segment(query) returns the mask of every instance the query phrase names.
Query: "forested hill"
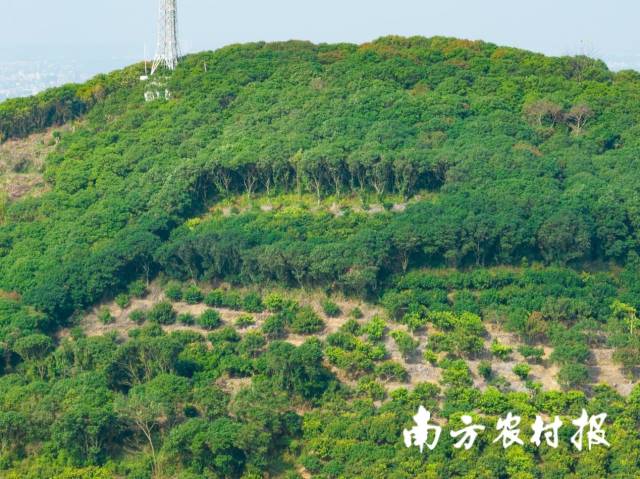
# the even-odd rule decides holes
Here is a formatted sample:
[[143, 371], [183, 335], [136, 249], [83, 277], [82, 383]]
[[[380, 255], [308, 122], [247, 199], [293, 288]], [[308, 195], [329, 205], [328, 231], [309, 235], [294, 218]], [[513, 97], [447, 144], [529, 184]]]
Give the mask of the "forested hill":
[[[583, 57], [554, 58], [486, 43], [443, 38], [386, 38], [362, 45], [315, 45], [303, 42], [237, 45], [186, 57], [166, 84], [173, 98], [146, 103], [142, 95], [149, 84], [135, 80], [143, 66], [96, 79], [85, 86], [72, 86], [0, 105], [0, 130], [8, 139], [79, 117], [74, 129], [63, 132], [55, 151], [47, 158], [44, 176], [50, 191], [3, 205], [0, 233], [0, 287], [59, 320], [120, 290], [132, 279], [164, 269], [194, 276], [214, 276], [239, 282], [276, 281], [328, 286], [366, 295], [374, 294], [383, 279], [403, 267], [519, 263], [525, 258], [550, 262], [621, 261], [638, 249], [640, 228], [639, 163], [640, 75], [632, 71], [611, 73], [602, 62]], [[367, 193], [382, 198], [387, 194], [423, 197], [403, 214], [364, 218], [352, 215], [340, 221], [361, 223], [352, 229], [338, 222], [317, 226], [327, 237], [287, 236], [287, 223], [302, 220], [246, 217], [216, 226], [180, 227], [187, 219], [197, 216], [219, 198], [235, 194], [274, 194], [287, 191], [312, 193], [318, 197]], [[309, 248], [315, 244], [318, 259], [314, 264], [274, 264], [267, 259], [277, 252], [312, 263]], [[256, 235], [256, 221], [272, 221], [271, 234]], [[323, 252], [331, 242], [334, 254]], [[313, 216], [305, 221], [325, 221]]]
[[[602, 62], [584, 57], [553, 58], [485, 43], [443, 38], [384, 38], [365, 45], [317, 45], [301, 42], [239, 45], [185, 57], [175, 72], [140, 81], [143, 64], [0, 106], [0, 476], [9, 479], [317, 478], [428, 479], [627, 479], [640, 477], [640, 189], [640, 75], [632, 71], [611, 73]], [[408, 428], [421, 404], [444, 429], [435, 450], [404, 447], [403, 429]], [[535, 415], [562, 418], [558, 448], [530, 440]], [[451, 432], [464, 426], [463, 413], [486, 427], [471, 450], [455, 449]], [[496, 427], [509, 412], [519, 415], [522, 445], [502, 446]], [[600, 432], [574, 428], [583, 410], [605, 429], [610, 448], [592, 441]], [[585, 431], [583, 450], [570, 439]], [[23, 181], [20, 188], [3, 191], [13, 181]]]

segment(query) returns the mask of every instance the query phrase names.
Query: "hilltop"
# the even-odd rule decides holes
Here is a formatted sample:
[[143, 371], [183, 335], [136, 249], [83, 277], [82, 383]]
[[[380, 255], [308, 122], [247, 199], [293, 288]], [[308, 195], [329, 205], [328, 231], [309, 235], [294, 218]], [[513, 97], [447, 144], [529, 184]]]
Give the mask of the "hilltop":
[[[155, 79], [170, 95], [146, 102], [142, 64], [0, 105], [0, 336], [3, 353], [0, 404], [1, 462], [9, 477], [261, 477], [472, 477], [590, 477], [634, 477], [640, 469], [636, 386], [640, 355], [640, 222], [639, 167], [640, 73], [609, 71], [603, 62], [583, 56], [556, 58], [487, 43], [448, 38], [386, 37], [367, 44], [253, 43], [185, 56], [175, 72]], [[536, 413], [561, 415], [566, 424], [583, 407], [609, 413], [612, 448], [580, 456], [566, 440], [558, 451], [514, 447], [507, 454], [485, 437], [471, 455], [449, 456], [446, 448], [429, 456], [405, 449], [399, 438], [420, 403], [457, 426], [460, 413], [471, 412], [487, 424], [510, 409], [521, 412], [527, 429]]]

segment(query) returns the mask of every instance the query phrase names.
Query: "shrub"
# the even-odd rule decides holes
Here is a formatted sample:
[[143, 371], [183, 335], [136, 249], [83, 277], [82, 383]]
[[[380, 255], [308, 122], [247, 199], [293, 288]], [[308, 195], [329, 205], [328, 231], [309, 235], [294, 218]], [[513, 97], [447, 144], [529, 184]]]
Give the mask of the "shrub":
[[508, 359], [513, 351], [511, 347], [501, 344], [497, 340], [493, 340], [490, 349], [491, 353], [496, 357], [504, 361]]
[[233, 327], [229, 326], [225, 326], [218, 331], [211, 333], [207, 336], [210, 342], [214, 344], [225, 342], [238, 342], [241, 340], [241, 336], [238, 333]]
[[177, 302], [182, 300], [183, 296], [182, 287], [178, 282], [173, 281], [168, 283], [165, 289], [165, 295], [167, 299], [173, 302]]
[[221, 323], [221, 317], [219, 312], [213, 309], [208, 309], [201, 314], [197, 319], [197, 324], [201, 327], [205, 329], [211, 330], [217, 328]]
[[275, 314], [267, 318], [262, 326], [262, 330], [266, 337], [270, 339], [276, 339], [284, 337], [286, 333], [285, 325], [285, 321], [283, 317], [279, 314]]
[[274, 312], [278, 312], [282, 311], [286, 303], [286, 299], [281, 295], [277, 293], [269, 293], [264, 300], [264, 304], [269, 311]]
[[207, 306], [212, 307], [220, 307], [223, 305], [224, 291], [220, 289], [216, 289], [211, 291], [205, 296], [204, 301]]
[[98, 319], [104, 324], [108, 324], [112, 323], [116, 320], [115, 319], [111, 314], [110, 310], [106, 307], [104, 307], [99, 310], [98, 315]]
[[324, 329], [325, 325], [322, 319], [309, 307], [301, 307], [293, 318], [290, 325], [291, 331], [297, 334], [311, 334], [319, 332]]
[[266, 344], [266, 340], [262, 333], [256, 332], [249, 332], [245, 334], [240, 343], [239, 351], [244, 354], [250, 357], [257, 357], [262, 350]]
[[409, 333], [399, 330], [391, 331], [391, 335], [397, 345], [400, 352], [405, 359], [409, 358], [415, 353], [419, 343]]
[[484, 381], [489, 381], [493, 376], [493, 371], [492, 366], [490, 362], [486, 360], [481, 360], [478, 367], [478, 373], [486, 380]]
[[355, 336], [359, 336], [361, 333], [361, 329], [362, 329], [360, 325], [357, 321], [353, 319], [349, 319], [338, 329], [342, 332], [345, 332], [351, 334]]
[[372, 400], [377, 401], [383, 400], [386, 396], [386, 390], [383, 385], [376, 381], [369, 376], [361, 378], [358, 382], [357, 387], [358, 393], [367, 397]]
[[558, 380], [562, 386], [566, 388], [584, 386], [589, 380], [589, 371], [586, 365], [574, 363], [563, 364], [558, 373]]
[[386, 323], [382, 318], [376, 315], [363, 327], [363, 331], [367, 334], [370, 341], [379, 341], [384, 338], [384, 334], [386, 330]]
[[241, 295], [235, 291], [224, 291], [222, 298], [222, 305], [220, 306], [230, 309], [235, 310], [239, 310], [242, 308], [243, 302]]
[[523, 345], [518, 348], [518, 350], [522, 356], [529, 360], [533, 362], [539, 362], [544, 356], [544, 349], [540, 347], [534, 347], [527, 345]]
[[171, 303], [167, 301], [163, 301], [154, 305], [148, 313], [147, 319], [152, 322], [163, 325], [167, 325], [175, 323], [176, 319], [176, 313]]
[[438, 364], [438, 356], [433, 350], [429, 349], [425, 349], [423, 353], [423, 358], [432, 365], [435, 366]]
[[197, 304], [202, 302], [204, 298], [202, 291], [195, 285], [191, 285], [182, 292], [182, 296], [187, 304]]
[[520, 379], [525, 380], [526, 380], [529, 375], [531, 370], [531, 366], [525, 363], [519, 363], [514, 366], [512, 370]]
[[259, 313], [263, 311], [264, 307], [261, 296], [255, 292], [248, 292], [244, 297], [242, 301], [242, 309], [250, 313]]
[[118, 306], [122, 309], [123, 309], [127, 308], [130, 304], [130, 297], [129, 295], [125, 293], [121, 293], [116, 296], [115, 301]]
[[414, 312], [412, 313], [408, 313], [403, 316], [401, 323], [406, 325], [410, 331], [414, 332], [424, 328], [427, 323], [427, 318], [419, 313]]
[[144, 310], [139, 309], [132, 311], [129, 315], [129, 319], [139, 325], [145, 322], [147, 318], [147, 312]]
[[339, 306], [334, 302], [329, 299], [325, 299], [322, 303], [322, 308], [325, 314], [329, 317], [337, 317], [341, 315], [341, 310]]
[[254, 324], [255, 324], [255, 322], [254, 317], [249, 314], [242, 314], [235, 320], [235, 325], [240, 328], [245, 328]]
[[474, 383], [468, 367], [464, 360], [454, 360], [452, 361], [443, 361], [443, 370], [441, 382], [446, 385], [454, 387], [470, 387]]
[[196, 319], [193, 314], [187, 313], [183, 313], [177, 316], [179, 317], [177, 318], [178, 322], [185, 325], [190, 326], [194, 325], [196, 321]]
[[130, 284], [128, 289], [130, 296], [137, 298], [142, 298], [146, 296], [147, 292], [147, 288], [145, 283], [141, 280], [136, 280]]
[[375, 373], [378, 377], [384, 381], [396, 381], [403, 382], [408, 379], [408, 374], [405, 368], [400, 364], [396, 362], [392, 361], [385, 361], [377, 366], [375, 369]]
[[364, 315], [360, 308], [359, 307], [355, 307], [350, 311], [349, 316], [354, 319], [360, 319], [364, 317]]

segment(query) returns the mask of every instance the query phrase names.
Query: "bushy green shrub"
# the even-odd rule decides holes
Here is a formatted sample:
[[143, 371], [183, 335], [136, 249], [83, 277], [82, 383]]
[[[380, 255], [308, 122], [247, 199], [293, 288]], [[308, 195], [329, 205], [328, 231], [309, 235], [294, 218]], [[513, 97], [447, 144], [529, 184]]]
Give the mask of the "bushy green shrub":
[[519, 378], [523, 380], [527, 379], [531, 371], [531, 366], [525, 363], [519, 363], [514, 366], [512, 370]]
[[136, 280], [130, 284], [128, 289], [130, 296], [137, 298], [144, 298], [147, 294], [147, 287], [145, 282], [141, 280]]
[[568, 363], [563, 365], [562, 365], [558, 373], [558, 380], [560, 384], [566, 388], [573, 388], [583, 386], [589, 382], [589, 371], [588, 367], [582, 364], [574, 363]]
[[385, 361], [375, 367], [375, 373], [382, 381], [394, 381], [403, 382], [408, 379], [408, 374], [405, 368], [400, 364], [394, 361]]
[[323, 330], [325, 326], [324, 322], [315, 312], [312, 308], [306, 306], [300, 308], [296, 313], [291, 322], [290, 327], [291, 331], [297, 334], [310, 334], [317, 333]]
[[359, 307], [355, 307], [350, 311], [349, 316], [350, 317], [354, 319], [360, 319], [364, 317], [364, 315], [362, 311]]
[[478, 371], [479, 375], [485, 379], [485, 381], [489, 381], [492, 377], [493, 375], [493, 371], [492, 366], [490, 362], [486, 360], [481, 360], [478, 366]]
[[495, 340], [494, 339], [490, 347], [491, 353], [496, 357], [502, 360], [507, 360], [510, 356], [513, 350], [510, 346], [504, 345]]
[[262, 331], [268, 339], [278, 339], [284, 337], [286, 334], [286, 323], [281, 314], [275, 314], [268, 317], [265, 321], [262, 326]]
[[115, 299], [115, 303], [122, 309], [123, 309], [127, 308], [130, 304], [130, 298], [129, 294], [123, 293], [117, 295]]
[[166, 285], [164, 292], [167, 299], [173, 302], [177, 302], [182, 300], [183, 296], [183, 292], [181, 284], [175, 281], [171, 281]]
[[329, 317], [337, 317], [341, 315], [341, 310], [339, 306], [334, 302], [329, 299], [325, 299], [322, 303], [322, 307], [325, 314]]
[[243, 305], [243, 299], [239, 292], [235, 291], [225, 291], [222, 297], [222, 307], [234, 310], [238, 310], [242, 309]]
[[185, 325], [190, 326], [194, 325], [196, 321], [196, 319], [194, 315], [190, 313], [181, 313], [183, 314], [179, 314], [177, 318], [178, 322]]
[[369, 322], [364, 325], [363, 330], [368, 336], [369, 340], [374, 341], [378, 341], [383, 340], [386, 329], [386, 323], [379, 315], [375, 315]]
[[197, 325], [205, 329], [211, 330], [216, 328], [220, 326], [221, 322], [221, 316], [219, 312], [213, 309], [207, 309], [196, 319]]
[[539, 362], [544, 356], [544, 349], [540, 347], [535, 347], [527, 345], [521, 345], [518, 349], [521, 355], [530, 361], [535, 362]]
[[415, 338], [408, 333], [404, 331], [399, 330], [395, 330], [391, 332], [391, 336], [394, 340], [400, 352], [405, 359], [409, 358], [415, 353], [419, 343]]
[[381, 401], [385, 399], [386, 395], [386, 391], [385, 387], [370, 376], [366, 376], [359, 380], [356, 388], [358, 393], [372, 400], [377, 401]]
[[136, 309], [129, 314], [129, 319], [137, 324], [141, 324], [145, 322], [147, 318], [147, 312], [144, 310], [140, 309]]
[[222, 307], [223, 304], [224, 292], [222, 289], [215, 289], [206, 294], [204, 301], [205, 304], [210, 307]]
[[260, 313], [264, 311], [264, 307], [261, 296], [255, 292], [249, 292], [243, 297], [242, 304], [242, 309], [247, 312], [252, 313]]
[[176, 313], [171, 303], [167, 301], [162, 301], [162, 302], [155, 304], [149, 311], [147, 315], [147, 319], [151, 322], [163, 325], [167, 325], [175, 323], [176, 319]]
[[339, 329], [341, 332], [345, 332], [351, 334], [355, 336], [359, 336], [361, 334], [362, 328], [360, 324], [354, 319], [348, 319], [345, 323], [341, 325]]
[[110, 311], [107, 307], [104, 307], [99, 310], [98, 315], [98, 319], [104, 324], [109, 324], [115, 322], [115, 318], [112, 315]]
[[252, 315], [248, 314], [241, 314], [241, 315], [237, 317], [235, 321], [235, 325], [240, 328], [245, 328], [255, 324], [255, 321]]
[[438, 356], [433, 350], [429, 349], [425, 349], [423, 352], [423, 356], [424, 360], [430, 363], [431, 365], [436, 366], [438, 363]]
[[264, 304], [267, 309], [273, 313], [278, 313], [284, 311], [293, 311], [298, 308], [298, 304], [294, 300], [285, 298], [285, 297], [278, 293], [269, 293], [264, 299]]
[[423, 315], [417, 312], [413, 312], [405, 314], [401, 320], [401, 323], [406, 325], [410, 331], [415, 332], [425, 328], [427, 324], [427, 318]]
[[202, 291], [195, 285], [191, 285], [183, 290], [182, 294], [183, 300], [189, 304], [197, 304], [202, 302], [204, 298]]

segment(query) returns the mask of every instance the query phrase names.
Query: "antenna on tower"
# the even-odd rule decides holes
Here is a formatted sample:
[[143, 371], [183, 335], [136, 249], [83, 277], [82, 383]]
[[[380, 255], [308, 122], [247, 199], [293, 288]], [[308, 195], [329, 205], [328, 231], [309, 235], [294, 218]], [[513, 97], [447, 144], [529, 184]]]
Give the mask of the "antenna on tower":
[[175, 70], [180, 55], [178, 42], [177, 23], [177, 0], [159, 0], [159, 11], [157, 41], [157, 49], [151, 71], [152, 76], [160, 66], [164, 66], [170, 70]]

